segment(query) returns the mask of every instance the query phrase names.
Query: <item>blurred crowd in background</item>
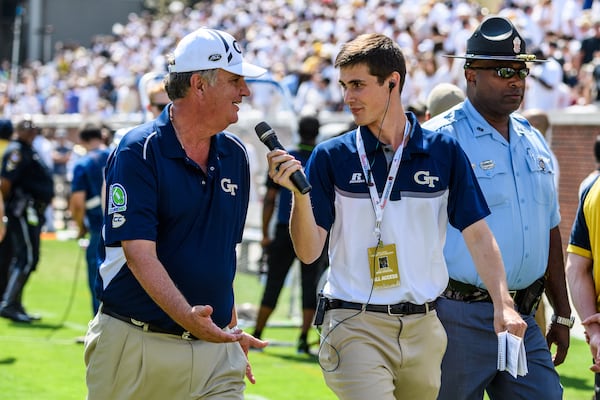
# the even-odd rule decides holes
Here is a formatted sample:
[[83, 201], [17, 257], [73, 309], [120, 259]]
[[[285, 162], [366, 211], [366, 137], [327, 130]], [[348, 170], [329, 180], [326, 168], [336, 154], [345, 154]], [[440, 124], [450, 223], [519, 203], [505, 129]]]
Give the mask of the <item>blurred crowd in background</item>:
[[[500, 2], [498, 10], [489, 10], [476, 1], [327, 0], [321, 1], [295, 0], [221, 0], [209, 2], [199, 2], [190, 8], [179, 2], [172, 2], [168, 13], [156, 14], [129, 14], [127, 24], [114, 24], [112, 35], [96, 36], [89, 48], [72, 42], [57, 45], [53, 59], [47, 63], [30, 61], [20, 67], [16, 86], [10, 76], [11, 66], [8, 60], [0, 61], [0, 118], [16, 120], [23, 114], [43, 114], [47, 116], [73, 114], [101, 120], [116, 115], [137, 115], [144, 113], [143, 96], [139, 91], [139, 81], [151, 73], [165, 75], [169, 52], [185, 34], [202, 26], [222, 29], [241, 39], [246, 59], [269, 70], [267, 78], [277, 81], [291, 93], [294, 111], [299, 115], [317, 115], [322, 111], [345, 112], [333, 62], [340, 45], [359, 34], [371, 31], [380, 32], [396, 39], [407, 58], [407, 80], [401, 97], [406, 109], [424, 113], [427, 96], [433, 87], [443, 82], [455, 84], [464, 90], [463, 63], [444, 55], [464, 54], [467, 39], [482, 19], [493, 12], [511, 19], [527, 41], [528, 50], [549, 62], [532, 65], [522, 109], [554, 110], [572, 107], [596, 107], [600, 100], [600, 2], [587, 0], [517, 0]], [[58, 185], [57, 198], [67, 198], [70, 166], [83, 151], [68, 139], [75, 136], [62, 128], [44, 130], [36, 146], [54, 169]], [[241, 105], [261, 109], [269, 107], [273, 91], [257, 91]]]
[[[288, 88], [294, 97], [295, 111], [301, 114], [315, 113], [319, 110], [343, 111], [342, 101], [332, 63], [340, 44], [363, 32], [376, 31], [395, 38], [405, 53], [409, 70], [403, 96], [405, 106], [418, 106], [424, 104], [430, 89], [440, 82], [448, 82], [463, 87], [462, 62], [443, 57], [448, 54], [464, 54], [467, 39], [482, 18], [492, 12], [475, 1], [382, 0], [378, 1], [352, 0], [327, 1], [288, 0], [223, 0], [197, 3], [192, 7], [174, 6], [165, 15], [131, 14], [126, 24], [115, 24], [112, 35], [96, 36], [89, 47], [64, 43], [57, 46], [53, 59], [47, 63], [31, 61], [21, 67], [16, 87], [9, 81], [10, 65], [8, 59], [0, 62], [0, 117], [10, 118], [23, 113], [39, 113], [49, 115], [78, 113], [84, 116], [106, 117], [115, 114], [139, 113], [141, 108], [137, 82], [148, 72], [165, 73], [168, 53], [183, 35], [203, 25], [224, 30], [245, 41], [241, 44], [249, 61], [269, 68], [271, 77]], [[501, 3], [498, 13], [511, 19], [528, 42], [528, 50], [551, 61], [533, 67], [523, 108], [560, 109], [567, 107], [592, 105], [600, 99], [600, 2], [585, 0], [514, 0]], [[258, 93], [250, 100], [259, 107], [269, 100]]]

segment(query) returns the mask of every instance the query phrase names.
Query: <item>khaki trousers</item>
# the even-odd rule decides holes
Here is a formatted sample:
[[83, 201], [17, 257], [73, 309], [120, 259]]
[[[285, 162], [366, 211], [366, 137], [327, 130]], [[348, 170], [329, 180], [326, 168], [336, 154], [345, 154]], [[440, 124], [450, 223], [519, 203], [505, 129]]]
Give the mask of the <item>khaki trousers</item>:
[[447, 339], [445, 331], [434, 310], [426, 314], [418, 314], [402, 316], [391, 316], [381, 313], [341, 309], [333, 309], [326, 312], [323, 328], [319, 360], [327, 384], [340, 400], [387, 400], [412, 399], [419, 400], [436, 399], [441, 381], [441, 362], [446, 349]]
[[239, 343], [211, 343], [200, 340], [189, 341], [173, 335], [148, 332], [99, 312], [90, 323], [85, 342], [86, 381], [88, 389], [88, 400], [131, 400], [198, 399], [239, 400], [244, 398], [246, 358]]

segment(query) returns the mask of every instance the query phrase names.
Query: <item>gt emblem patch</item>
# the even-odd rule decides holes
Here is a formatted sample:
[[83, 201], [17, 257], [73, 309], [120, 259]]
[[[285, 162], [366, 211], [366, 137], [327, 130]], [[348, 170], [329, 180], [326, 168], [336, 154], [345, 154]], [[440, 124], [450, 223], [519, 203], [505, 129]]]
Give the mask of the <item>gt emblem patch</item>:
[[118, 212], [122, 212], [126, 211], [127, 207], [127, 194], [123, 186], [117, 183], [111, 185], [109, 190], [108, 209], [108, 214], [112, 214]]

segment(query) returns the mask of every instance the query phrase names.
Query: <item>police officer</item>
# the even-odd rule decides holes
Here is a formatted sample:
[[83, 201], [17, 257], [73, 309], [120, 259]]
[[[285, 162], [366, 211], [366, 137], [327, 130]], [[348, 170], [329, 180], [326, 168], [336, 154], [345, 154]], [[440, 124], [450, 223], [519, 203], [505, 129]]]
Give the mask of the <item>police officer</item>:
[[7, 237], [10, 242], [13, 258], [10, 265], [8, 283], [0, 305], [0, 316], [22, 323], [29, 323], [36, 318], [28, 315], [23, 308], [21, 300], [23, 289], [32, 271], [36, 268], [39, 258], [41, 228], [44, 224], [44, 211], [54, 195], [52, 173], [32, 147], [32, 143], [39, 131], [33, 122], [30, 116], [25, 116], [16, 126], [16, 138], [8, 146], [2, 160], [2, 167], [0, 173], [0, 189], [6, 205], [7, 227]]

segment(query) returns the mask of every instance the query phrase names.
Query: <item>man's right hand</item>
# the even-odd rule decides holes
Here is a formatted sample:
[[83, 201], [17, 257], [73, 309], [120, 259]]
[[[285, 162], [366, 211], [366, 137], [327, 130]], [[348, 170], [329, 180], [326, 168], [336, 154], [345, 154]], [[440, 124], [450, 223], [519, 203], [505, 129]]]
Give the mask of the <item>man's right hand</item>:
[[268, 166], [269, 166], [268, 172], [271, 179], [277, 184], [286, 188], [295, 193], [301, 193], [291, 181], [290, 177], [292, 173], [303, 168], [301, 162], [288, 153], [283, 150], [274, 150], [267, 153]]
[[523, 320], [521, 316], [514, 308], [514, 303], [512, 307], [511, 305], [502, 303], [500, 310], [494, 307], [494, 326], [496, 333], [507, 331], [512, 334], [521, 338], [523, 338], [527, 329], [527, 323]]
[[192, 307], [191, 311], [192, 315], [193, 329], [189, 329], [190, 333], [194, 335], [197, 338], [209, 342], [218, 343], [237, 342], [243, 339], [243, 331], [227, 332], [217, 326], [213, 321], [211, 317], [214, 309], [209, 305], [202, 306], [198, 305]]

